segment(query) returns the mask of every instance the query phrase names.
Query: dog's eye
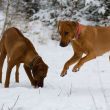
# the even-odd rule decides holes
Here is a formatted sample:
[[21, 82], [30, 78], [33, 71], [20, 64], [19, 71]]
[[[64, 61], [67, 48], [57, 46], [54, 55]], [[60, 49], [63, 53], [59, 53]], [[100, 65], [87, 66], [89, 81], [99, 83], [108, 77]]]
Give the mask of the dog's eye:
[[65, 37], [67, 35], [68, 35], [69, 32], [64, 32]]
[[58, 33], [61, 35], [61, 32]]
[[61, 32], [58, 33], [61, 35]]

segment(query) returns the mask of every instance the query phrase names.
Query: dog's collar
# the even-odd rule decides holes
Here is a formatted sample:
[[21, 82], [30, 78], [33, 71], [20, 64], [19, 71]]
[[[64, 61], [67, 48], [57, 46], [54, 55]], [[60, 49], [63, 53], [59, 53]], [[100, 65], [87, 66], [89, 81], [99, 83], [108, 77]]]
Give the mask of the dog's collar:
[[35, 56], [31, 62], [29, 66], [30, 66], [30, 69], [32, 69], [35, 61], [36, 62], [42, 57], [38, 56]]
[[78, 39], [79, 39], [83, 26], [82, 25], [78, 23], [76, 28], [76, 32], [74, 37], [73, 40]]

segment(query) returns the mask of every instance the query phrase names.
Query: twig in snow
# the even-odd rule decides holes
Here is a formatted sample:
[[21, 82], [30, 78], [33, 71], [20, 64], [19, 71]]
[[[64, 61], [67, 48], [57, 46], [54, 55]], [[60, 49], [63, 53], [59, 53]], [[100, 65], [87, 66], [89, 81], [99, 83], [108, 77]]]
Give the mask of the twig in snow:
[[4, 110], [4, 105], [3, 103], [1, 110]]
[[11, 108], [12, 109], [8, 108], [10, 109], [8, 110], [13, 110], [17, 103], [19, 98], [19, 96], [18, 96], [14, 104]]
[[59, 97], [62, 92], [62, 88], [58, 94]]
[[38, 89], [39, 91], [39, 95], [41, 91], [40, 92], [40, 88]]
[[12, 110], [9, 108], [8, 106], [8, 110]]
[[107, 107], [108, 109], [109, 107], [109, 106], [106, 95], [105, 94], [103, 85], [101, 77], [99, 68], [99, 64], [97, 60], [97, 73], [99, 80], [101, 88], [102, 93], [104, 97], [105, 103]]
[[72, 93], [72, 82], [69, 90], [69, 94], [67, 91], [68, 98]]
[[97, 110], [97, 106], [95, 100], [95, 99], [89, 87], [88, 90], [90, 94], [94, 104], [95, 110]]
[[71, 96], [72, 92], [72, 84], [71, 82], [70, 90], [69, 94], [70, 93]]

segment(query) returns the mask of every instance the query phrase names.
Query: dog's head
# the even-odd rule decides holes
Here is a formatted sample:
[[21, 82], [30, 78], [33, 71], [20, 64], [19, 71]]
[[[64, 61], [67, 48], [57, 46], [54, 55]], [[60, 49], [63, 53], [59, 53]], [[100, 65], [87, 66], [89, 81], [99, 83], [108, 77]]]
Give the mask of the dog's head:
[[33, 76], [35, 80], [35, 87], [43, 87], [44, 85], [44, 79], [47, 75], [48, 70], [48, 66], [44, 63], [42, 59], [40, 57], [39, 61], [35, 62], [34, 63], [32, 69]]
[[78, 23], [73, 21], [59, 21], [58, 26], [58, 30], [61, 37], [60, 44], [60, 46], [64, 47], [68, 45], [71, 41], [73, 39], [74, 39], [76, 32], [76, 30]]

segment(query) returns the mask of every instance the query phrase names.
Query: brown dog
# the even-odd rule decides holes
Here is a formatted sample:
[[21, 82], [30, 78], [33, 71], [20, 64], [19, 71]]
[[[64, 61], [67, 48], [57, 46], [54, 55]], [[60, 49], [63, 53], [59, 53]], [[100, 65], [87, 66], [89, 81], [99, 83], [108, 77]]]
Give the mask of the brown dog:
[[[101, 55], [110, 50], [110, 27], [101, 27], [97, 26], [97, 27], [90, 26], [86, 26], [82, 25], [77, 22], [71, 21], [60, 21], [58, 25], [58, 29], [61, 37], [60, 46], [64, 47], [71, 43], [74, 51], [74, 55], [66, 62], [63, 69], [61, 73], [61, 77], [62, 76], [66, 75], [67, 71], [67, 70], [69, 67], [71, 65], [77, 62], [79, 62], [74, 66], [73, 71], [73, 72], [77, 72], [84, 63], [93, 59]], [[86, 56], [82, 57], [83, 54], [86, 54]]]
[[[2, 82], [2, 69], [4, 60], [7, 54], [7, 64], [8, 62], [7, 70], [6, 74], [5, 87], [9, 87], [10, 77], [12, 69], [16, 64], [16, 82], [19, 82], [19, 73], [18, 71], [20, 63], [24, 63], [24, 68], [30, 81], [32, 85], [40, 87], [43, 87], [44, 78], [46, 77], [48, 69], [48, 67], [43, 61], [41, 57], [39, 56], [31, 42], [26, 38], [23, 35], [17, 28], [12, 27], [12, 28], [7, 29], [4, 33], [0, 43], [0, 82]], [[31, 75], [31, 71], [32, 69], [32, 73]]]

